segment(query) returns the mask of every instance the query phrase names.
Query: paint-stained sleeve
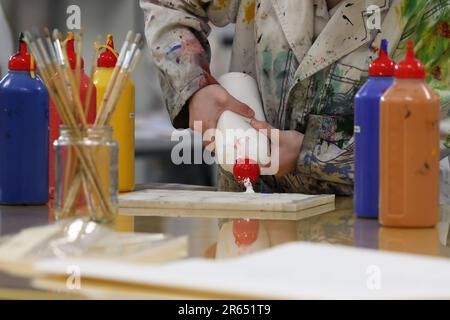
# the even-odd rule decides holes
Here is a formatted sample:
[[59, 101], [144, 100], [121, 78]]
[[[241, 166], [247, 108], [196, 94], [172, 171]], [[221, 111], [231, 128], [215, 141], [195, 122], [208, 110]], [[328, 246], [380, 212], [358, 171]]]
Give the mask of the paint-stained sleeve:
[[298, 160], [297, 170], [297, 174], [309, 177], [319, 182], [335, 185], [335, 190], [339, 190], [339, 185], [342, 185], [342, 190], [347, 190], [349, 186], [353, 186], [354, 170], [354, 154], [353, 119], [350, 117], [346, 117], [322, 115], [310, 115], [307, 122], [306, 129], [303, 142]]
[[145, 32], [151, 56], [159, 71], [160, 81], [166, 106], [169, 112], [172, 122], [176, 128], [188, 128], [189, 116], [186, 105], [190, 97], [199, 89], [216, 82], [210, 75], [210, 48], [207, 38], [210, 31], [209, 21], [218, 26], [224, 26], [229, 23], [235, 22], [239, 0], [140, 0], [140, 4], [145, 16]]

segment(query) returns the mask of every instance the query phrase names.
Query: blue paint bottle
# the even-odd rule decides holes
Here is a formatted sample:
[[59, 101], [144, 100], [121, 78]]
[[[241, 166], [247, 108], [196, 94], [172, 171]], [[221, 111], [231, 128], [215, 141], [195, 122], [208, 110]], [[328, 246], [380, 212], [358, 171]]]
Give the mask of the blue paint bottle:
[[395, 63], [389, 59], [387, 52], [388, 42], [384, 39], [381, 46], [379, 58], [372, 63], [369, 68], [369, 78], [357, 94], [355, 100], [355, 168], [354, 201], [354, 210], [357, 216], [361, 218], [378, 218], [379, 200], [379, 154], [380, 100], [385, 91], [390, 88], [393, 83], [393, 77], [395, 69]]
[[21, 33], [19, 41], [19, 52], [12, 56], [9, 61], [9, 73], [0, 81], [0, 204], [7, 205], [33, 205], [44, 204], [48, 202], [48, 185], [49, 121], [48, 117], [49, 109], [49, 97], [47, 89], [44, 84], [35, 73], [35, 64], [33, 58], [27, 51], [27, 46]]

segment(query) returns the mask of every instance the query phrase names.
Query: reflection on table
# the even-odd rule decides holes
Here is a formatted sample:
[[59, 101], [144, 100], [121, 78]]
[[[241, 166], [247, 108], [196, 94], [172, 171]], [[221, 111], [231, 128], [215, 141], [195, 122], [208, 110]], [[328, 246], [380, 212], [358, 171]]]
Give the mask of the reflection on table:
[[[120, 216], [112, 227], [121, 232], [165, 233], [176, 236], [187, 235], [189, 239], [189, 257], [204, 257], [212, 259], [226, 259], [262, 251], [288, 242], [301, 241], [314, 242], [365, 248], [376, 250], [393, 251], [420, 255], [450, 257], [450, 241], [449, 237], [450, 217], [450, 206], [442, 206], [441, 211], [441, 222], [436, 228], [418, 229], [385, 228], [380, 226], [376, 220], [368, 220], [356, 219], [352, 211], [353, 202], [351, 198], [337, 198], [335, 211], [298, 221], [251, 220], [239, 219], [193, 218]], [[25, 228], [47, 224], [53, 221], [52, 209], [48, 207], [8, 207], [0, 206], [0, 236], [16, 233]], [[36, 297], [43, 293], [48, 298], [48, 292], [35, 289], [29, 280], [0, 273], [0, 298], [15, 297]], [[186, 186], [175, 186], [175, 188], [186, 188]], [[155, 187], [161, 188], [161, 184]]]

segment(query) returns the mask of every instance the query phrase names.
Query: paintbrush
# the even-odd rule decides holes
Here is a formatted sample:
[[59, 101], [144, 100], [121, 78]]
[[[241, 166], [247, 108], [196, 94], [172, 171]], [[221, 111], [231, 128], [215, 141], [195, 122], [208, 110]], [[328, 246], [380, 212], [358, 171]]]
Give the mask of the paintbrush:
[[94, 75], [97, 69], [97, 61], [100, 49], [100, 45], [99, 45], [101, 37], [100, 34], [97, 38], [96, 42], [94, 42], [94, 52], [92, 60], [91, 71], [89, 79], [89, 83], [87, 93], [85, 99], [84, 109], [86, 116], [87, 114], [89, 109], [93, 91], [94, 87]]
[[[52, 53], [47, 53], [42, 41], [34, 41], [29, 33], [27, 33], [26, 41], [29, 45], [32, 52], [34, 54], [44, 80], [50, 89], [49, 91], [58, 110], [62, 117], [63, 122], [72, 128], [74, 136], [78, 138], [82, 138], [76, 119], [70, 109], [70, 105], [66, 99], [67, 95], [66, 91], [68, 89], [62, 76], [61, 67], [65, 62], [63, 58], [63, 54], [58, 36], [56, 39], [54, 45], [55, 52], [54, 56], [59, 61], [56, 65], [56, 72], [52, 74], [48, 72], [48, 66]], [[83, 174], [93, 189], [94, 193], [98, 195], [99, 200], [100, 209], [108, 215], [112, 212], [110, 204], [102, 193], [102, 189], [98, 182], [98, 175], [96, 175], [94, 163], [89, 154], [82, 148], [75, 144], [74, 150], [84, 169]], [[36, 43], [39, 43], [40, 49]]]
[[[112, 91], [119, 73], [121, 69], [123, 63], [132, 37], [132, 33], [133, 32], [129, 31], [126, 36], [126, 38], [121, 48], [117, 62], [105, 91], [101, 104], [99, 107], [100, 113], [102, 112], [107, 104]], [[98, 124], [99, 116], [97, 116], [96, 122], [96, 126]]]
[[[80, 86], [76, 84], [76, 80], [74, 76], [73, 71], [70, 65], [70, 62], [68, 58], [67, 49], [67, 45], [65, 45], [64, 49], [61, 50], [63, 55], [64, 63], [64, 67], [63, 69], [67, 78], [68, 78], [69, 82], [72, 92], [72, 99], [75, 105], [76, 111], [83, 127], [87, 127], [87, 122], [82, 105], [80, 97], [79, 87]], [[60, 42], [63, 34], [57, 33], [57, 36]]]
[[77, 37], [77, 44], [75, 52], [76, 52], [76, 59], [75, 74], [75, 78], [79, 93], [80, 92], [81, 76], [81, 69], [82, 49], [82, 45], [83, 33], [82, 29], [81, 29]]
[[[99, 203], [101, 208], [103, 212], [112, 212], [110, 209], [110, 205], [103, 194], [102, 189], [98, 180], [98, 174], [96, 173], [96, 169], [95, 162], [92, 155], [89, 154], [85, 149], [81, 148], [75, 148], [78, 155], [82, 163], [86, 170], [85, 175], [89, 182], [92, 186], [94, 190], [95, 194], [97, 194], [99, 198]], [[56, 29], [54, 32], [54, 45], [59, 64], [57, 64], [57, 68], [62, 69], [63, 66], [66, 69], [71, 66], [66, 65], [63, 49], [62, 49], [60, 32]], [[82, 135], [79, 130], [77, 122], [73, 116], [70, 126], [75, 133], [75, 138], [81, 139]], [[73, 197], [75, 198], [78, 191], [78, 187], [75, 192]], [[70, 73], [64, 73], [65, 75], [70, 77]], [[72, 115], [72, 110], [66, 110]], [[79, 96], [72, 93], [72, 96]], [[68, 201], [69, 205], [72, 201]], [[63, 73], [61, 70], [60, 72], [62, 75]]]
[[[61, 95], [58, 90], [58, 87], [53, 83], [52, 70], [54, 70], [53, 66], [53, 62], [50, 57], [54, 58], [56, 56], [52, 53], [53, 52], [48, 53], [44, 43], [37, 33], [36, 33], [35, 37], [36, 41], [34, 42], [30, 34], [28, 32], [26, 36], [26, 41], [29, 45], [32, 50], [33, 55], [35, 56], [40, 69], [41, 76], [43, 77], [44, 81], [47, 85], [50, 96], [52, 100], [57, 108], [61, 118], [65, 123], [70, 123], [70, 116], [68, 116], [66, 111], [67, 103], [63, 101], [65, 95]], [[52, 46], [50, 44], [49, 48], [52, 52]], [[70, 164], [69, 164], [65, 171], [68, 171]], [[68, 187], [66, 182], [64, 190]], [[73, 159], [69, 154], [69, 160]], [[69, 150], [70, 155], [72, 150]], [[63, 96], [62, 100], [60, 96]]]
[[[72, 129], [74, 138], [79, 139], [83, 138], [83, 134], [79, 125], [79, 119], [85, 127], [85, 115], [79, 94], [78, 74], [74, 74], [70, 66], [66, 48], [61, 43], [61, 35], [58, 30], [54, 31], [53, 43], [48, 29], [45, 29], [45, 43], [38, 34], [34, 39], [28, 33], [26, 41], [35, 57], [40, 72], [45, 82], [49, 88], [49, 92], [64, 123]], [[77, 145], [73, 145], [76, 157], [75, 169], [79, 160], [80, 168], [72, 172], [78, 172], [74, 177], [70, 186], [69, 192], [65, 194], [65, 200], [62, 216], [69, 216], [74, 213], [72, 209], [80, 189], [84, 192], [88, 200], [93, 200], [98, 203], [100, 211], [103, 217], [111, 218], [114, 212], [103, 190], [97, 170], [95, 157], [91, 152]], [[136, 35], [134, 42], [130, 44], [132, 34], [129, 32], [120, 54], [115, 68], [102, 101], [102, 110], [96, 120], [96, 125], [106, 125], [110, 119], [125, 87], [140, 58], [141, 34]], [[77, 49], [77, 71], [80, 67], [82, 45], [78, 44]], [[93, 61], [92, 75], [95, 71], [96, 61], [99, 50], [96, 50]], [[88, 203], [89, 211], [92, 211], [93, 203]], [[86, 193], [90, 192], [94, 193], [91, 199]], [[81, 42], [82, 34], [77, 40]], [[90, 101], [89, 97], [84, 105]], [[97, 44], [93, 45], [98, 49]]]
[[129, 74], [130, 68], [135, 57], [136, 53], [140, 48], [142, 44], [141, 40], [142, 36], [138, 33], [130, 47], [126, 52], [119, 72], [117, 77], [112, 85], [111, 96], [107, 100], [105, 105], [100, 109], [100, 113], [96, 120], [96, 125], [102, 126], [108, 124], [111, 118], [118, 101], [129, 79]]

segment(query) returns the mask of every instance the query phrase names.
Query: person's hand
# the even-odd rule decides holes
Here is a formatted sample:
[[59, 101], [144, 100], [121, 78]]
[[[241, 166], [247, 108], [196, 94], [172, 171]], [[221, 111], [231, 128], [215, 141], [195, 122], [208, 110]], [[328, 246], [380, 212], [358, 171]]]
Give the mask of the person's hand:
[[216, 129], [218, 120], [223, 112], [227, 110], [232, 111], [245, 117], [250, 118], [254, 117], [254, 111], [245, 104], [237, 100], [228, 93], [224, 88], [217, 84], [213, 84], [205, 87], [196, 92], [189, 100], [189, 127], [193, 130], [198, 128], [194, 128], [194, 122], [198, 121], [202, 121], [202, 134], [209, 129]]
[[[281, 177], [293, 172], [296, 167], [300, 151], [303, 141], [304, 135], [294, 130], [281, 130], [275, 129], [268, 123], [252, 119], [250, 123], [252, 127], [266, 135], [272, 142], [271, 145], [271, 154], [279, 154], [279, 168], [276, 174], [277, 177]], [[272, 140], [275, 130], [279, 132], [279, 142], [278, 144]]]

